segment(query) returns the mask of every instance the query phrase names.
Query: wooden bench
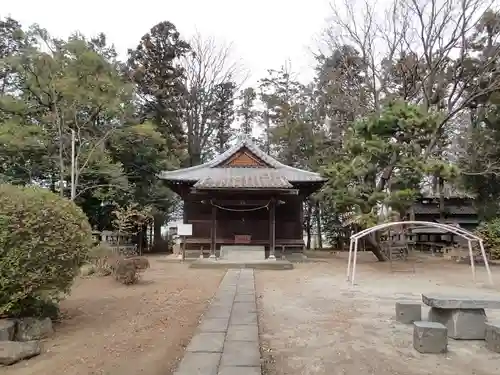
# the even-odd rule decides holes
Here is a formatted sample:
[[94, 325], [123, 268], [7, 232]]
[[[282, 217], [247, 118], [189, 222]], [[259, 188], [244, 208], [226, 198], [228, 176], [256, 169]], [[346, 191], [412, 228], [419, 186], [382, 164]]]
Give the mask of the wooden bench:
[[478, 299], [438, 295], [426, 295], [422, 294], [422, 300], [424, 304], [431, 307], [428, 317], [429, 321], [441, 323], [448, 328], [448, 337], [455, 339], [474, 340], [484, 340], [486, 333], [486, 318], [485, 309], [500, 309], [500, 299]]

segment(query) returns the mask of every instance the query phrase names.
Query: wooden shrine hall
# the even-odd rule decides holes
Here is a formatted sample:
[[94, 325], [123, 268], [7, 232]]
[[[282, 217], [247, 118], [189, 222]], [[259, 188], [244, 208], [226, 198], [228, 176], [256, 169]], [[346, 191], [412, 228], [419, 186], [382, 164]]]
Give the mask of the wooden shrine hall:
[[315, 173], [291, 167], [283, 164], [264, 152], [249, 137], [243, 136], [230, 149], [206, 163], [188, 168], [163, 172], [159, 177], [176, 193], [184, 200], [184, 223], [192, 224], [192, 236], [185, 239], [184, 245], [187, 252], [210, 252], [210, 257], [218, 257], [221, 246], [229, 245], [258, 246], [265, 247], [265, 257], [271, 259], [284, 255], [288, 252], [302, 252], [304, 247], [303, 232], [303, 201], [310, 195], [322, 187], [326, 179]]

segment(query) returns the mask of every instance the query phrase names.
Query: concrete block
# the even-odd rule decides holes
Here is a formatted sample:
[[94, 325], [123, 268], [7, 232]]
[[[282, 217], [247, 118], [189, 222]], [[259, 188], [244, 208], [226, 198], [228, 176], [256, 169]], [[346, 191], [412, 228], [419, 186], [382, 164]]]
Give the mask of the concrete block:
[[257, 314], [255, 313], [246, 313], [233, 311], [233, 312], [230, 319], [230, 324], [233, 325], [257, 325]]
[[204, 314], [205, 317], [210, 318], [225, 318], [229, 319], [231, 312], [231, 305], [214, 305], [209, 307], [208, 311]]
[[218, 366], [220, 361], [221, 355], [220, 353], [206, 353], [186, 352], [186, 353], [179, 365], [177, 370], [173, 375], [218, 375]]
[[192, 337], [191, 341], [186, 350], [189, 352], [197, 352], [218, 353], [222, 353], [225, 337], [225, 333], [221, 332], [220, 333], [214, 332], [201, 332]]
[[421, 304], [419, 303], [402, 301], [400, 302], [396, 302], [395, 306], [396, 320], [399, 322], [406, 324], [411, 324], [416, 321], [422, 321]]
[[486, 333], [485, 337], [486, 343], [486, 347], [491, 351], [496, 353], [500, 353], [500, 322], [487, 322], [486, 325]]
[[435, 308], [431, 308], [429, 312], [428, 319], [429, 321], [441, 323], [447, 327], [448, 331], [448, 337], [455, 339], [468, 340], [484, 340], [486, 331], [486, 315], [484, 309], [459, 309], [459, 310]]
[[264, 246], [247, 246], [232, 245], [228, 246], [221, 246], [221, 259], [235, 261], [241, 261], [264, 260], [265, 258], [265, 250]]
[[228, 366], [224, 367], [220, 367], [218, 375], [261, 375], [261, 367], [251, 366], [253, 367], [245, 367], [231, 366]]
[[230, 325], [227, 332], [226, 340], [227, 342], [234, 341], [251, 341], [256, 343], [256, 345], [259, 345], [258, 329], [257, 325]]
[[230, 366], [241, 366], [260, 367], [260, 353], [258, 344], [254, 342], [236, 341], [226, 343], [221, 359], [220, 367], [222, 368]]
[[447, 328], [443, 324], [435, 322], [419, 321], [414, 322], [413, 343], [414, 349], [421, 353], [443, 353], [447, 352]]
[[228, 327], [229, 319], [225, 318], [204, 318], [201, 323], [199, 327], [199, 331], [202, 332], [226, 332]]
[[245, 314], [256, 313], [257, 311], [256, 302], [234, 302], [232, 310], [233, 314]]
[[249, 292], [251, 293], [237, 293], [235, 298], [234, 302], [255, 302], [256, 300], [256, 296], [254, 292]]

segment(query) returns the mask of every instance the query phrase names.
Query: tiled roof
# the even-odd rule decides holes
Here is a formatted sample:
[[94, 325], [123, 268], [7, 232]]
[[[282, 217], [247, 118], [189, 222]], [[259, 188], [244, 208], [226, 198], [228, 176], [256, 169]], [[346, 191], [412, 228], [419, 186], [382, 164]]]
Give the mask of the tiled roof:
[[[465, 205], [460, 206], [456, 205], [445, 205], [445, 211], [450, 214], [454, 214], [473, 215], [477, 214], [477, 210], [473, 206]], [[439, 214], [439, 206], [436, 204], [418, 204], [418, 203], [413, 206], [414, 214]]]
[[[242, 188], [246, 187], [251, 188], [263, 187], [284, 188], [291, 188], [293, 182], [322, 182], [327, 181], [320, 174], [288, 166], [278, 161], [264, 152], [249, 138], [245, 136], [240, 138], [237, 144], [212, 160], [206, 163], [188, 168], [171, 171], [165, 171], [160, 173], [159, 178], [168, 181], [185, 181], [196, 182], [195, 187], [201, 188], [236, 187]], [[219, 165], [230, 158], [243, 148], [247, 149], [270, 167], [251, 168], [245, 167], [224, 167]]]
[[[443, 196], [446, 198], [474, 198], [474, 195], [457, 186], [455, 186], [449, 183], [445, 183], [443, 187]], [[424, 198], [439, 198], [439, 194], [430, 186], [426, 186], [421, 189], [421, 193]]]
[[292, 188], [293, 186], [287, 180], [287, 179], [281, 176], [274, 171], [271, 171], [267, 168], [264, 169], [260, 168], [253, 169], [249, 168], [230, 168], [226, 176], [218, 177], [207, 177], [198, 181], [193, 187], [206, 189], [215, 188]]

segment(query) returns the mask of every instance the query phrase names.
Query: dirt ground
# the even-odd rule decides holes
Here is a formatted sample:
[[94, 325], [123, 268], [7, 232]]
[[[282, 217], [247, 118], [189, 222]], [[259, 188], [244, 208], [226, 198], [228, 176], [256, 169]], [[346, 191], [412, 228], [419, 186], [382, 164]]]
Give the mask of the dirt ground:
[[198, 319], [204, 310], [209, 300], [215, 293], [224, 274], [224, 270], [190, 270], [186, 264], [162, 262], [162, 257], [150, 257], [151, 268], [144, 273], [140, 283], [132, 286], [125, 286], [117, 283], [110, 277], [96, 277], [77, 280], [70, 297], [62, 303], [62, 311], [66, 316], [55, 328], [56, 332], [53, 337], [43, 342], [42, 354], [33, 359], [0, 369], [0, 373], [7, 375], [52, 375], [56, 374], [87, 375], [136, 375], [140, 374], [155, 375], [167, 375], [173, 373], [178, 360], [182, 357], [184, 348], [189, 342], [198, 323]]
[[[441, 258], [432, 258], [416, 265], [416, 273], [408, 272], [413, 268], [403, 264], [397, 267], [400, 272], [391, 273], [389, 264], [374, 262], [372, 254], [361, 254], [357, 269], [356, 285], [352, 288], [345, 280], [346, 274], [347, 256], [341, 253], [323, 263], [308, 263], [296, 264], [293, 271], [257, 271], [256, 275], [261, 341], [265, 358], [264, 371], [266, 375], [342, 375], [388, 374], [421, 375], [425, 374], [454, 375], [490, 375], [500, 373], [500, 355], [488, 351], [484, 346], [484, 341], [461, 341], [449, 340], [449, 352], [445, 355], [420, 354], [412, 348], [412, 327], [397, 323], [394, 319], [395, 301], [400, 300], [421, 301], [421, 293], [429, 292], [477, 297], [500, 297], [500, 267], [491, 268], [497, 285], [494, 289], [486, 285], [486, 273], [483, 267], [477, 268], [477, 284], [473, 284], [470, 269], [467, 265], [454, 264]], [[488, 310], [487, 315], [490, 320], [500, 319], [500, 310]], [[423, 317], [427, 316], [427, 310], [423, 309]]]

